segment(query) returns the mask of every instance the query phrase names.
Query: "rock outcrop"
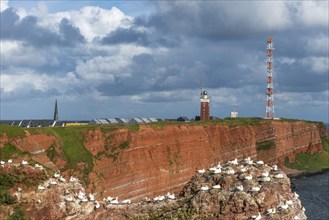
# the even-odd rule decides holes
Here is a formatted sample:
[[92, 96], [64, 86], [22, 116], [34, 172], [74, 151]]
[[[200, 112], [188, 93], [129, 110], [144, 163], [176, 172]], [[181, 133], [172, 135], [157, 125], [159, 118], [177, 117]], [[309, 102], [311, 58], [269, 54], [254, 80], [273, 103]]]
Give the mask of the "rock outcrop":
[[[141, 201], [133, 203], [128, 200], [122, 201], [117, 198], [107, 197], [100, 199], [102, 195], [96, 195], [87, 191], [75, 177], [65, 178], [58, 172], [50, 176], [43, 167], [38, 164], [34, 166], [14, 164], [6, 164], [1, 167], [0, 174], [5, 175], [14, 172], [19, 176], [24, 174], [27, 179], [35, 181], [33, 186], [21, 184], [15, 186], [19, 190], [10, 192], [16, 197], [15, 203], [19, 203], [28, 219], [80, 219], [179, 219], [255, 219], [261, 217], [261, 219], [306, 219], [305, 213], [297, 194], [291, 191], [289, 178], [276, 166], [271, 167], [261, 161], [253, 162], [249, 157], [242, 161], [234, 160], [222, 165], [218, 164], [198, 171], [183, 188], [178, 196], [168, 193], [152, 198], [145, 198]], [[3, 207], [10, 213], [10, 206]]]

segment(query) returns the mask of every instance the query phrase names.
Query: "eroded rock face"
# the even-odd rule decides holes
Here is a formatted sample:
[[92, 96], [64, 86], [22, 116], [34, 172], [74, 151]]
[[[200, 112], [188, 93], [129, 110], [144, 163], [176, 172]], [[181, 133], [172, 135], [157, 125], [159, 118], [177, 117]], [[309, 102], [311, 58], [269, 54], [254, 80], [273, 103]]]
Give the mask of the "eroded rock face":
[[[322, 150], [321, 137], [324, 133], [322, 128], [317, 124], [301, 122], [279, 122], [267, 122], [252, 126], [230, 126], [218, 124], [191, 125], [187, 124], [177, 125], [170, 125], [162, 127], [154, 127], [147, 125], [140, 125], [139, 131], [131, 131], [127, 128], [103, 130], [97, 129], [85, 131], [83, 142], [84, 146], [93, 156], [93, 171], [88, 174], [89, 182], [88, 189], [106, 196], [117, 196], [123, 199], [130, 199], [134, 201], [140, 201], [144, 196], [153, 197], [169, 191], [178, 194], [197, 169], [210, 166], [218, 161], [227, 161], [235, 157], [239, 159], [249, 156], [255, 160], [263, 160], [269, 164], [277, 164], [281, 165], [286, 157], [293, 161], [297, 152], [313, 152]], [[24, 138], [12, 140], [4, 138], [0, 141], [2, 143], [9, 142], [24, 151], [31, 152], [33, 160], [54, 170], [61, 169], [65, 166], [66, 162], [63, 157], [57, 157], [53, 160], [48, 159], [46, 152], [52, 146], [58, 155], [62, 154], [61, 149], [62, 141], [57, 137], [49, 135], [28, 135]], [[76, 170], [66, 170], [66, 175], [72, 174], [78, 176], [80, 171]], [[223, 184], [231, 184], [227, 178]]]
[[[260, 215], [262, 219], [306, 219], [305, 213], [297, 194], [291, 191], [289, 178], [280, 170], [265, 164], [252, 162], [246, 163], [240, 161], [236, 164], [222, 163], [222, 166], [214, 164], [213, 168], [205, 167], [203, 172], [197, 172], [176, 196], [170, 193], [132, 203], [116, 198], [111, 198], [86, 190], [75, 177], [65, 178], [59, 173], [48, 175], [45, 170], [33, 167], [29, 165], [6, 164], [0, 171], [3, 174], [15, 170], [16, 173], [22, 173], [30, 180], [35, 179], [38, 186], [27, 187], [21, 185], [22, 189], [12, 194], [20, 194], [16, 198], [16, 203], [20, 203], [28, 219], [127, 219], [253, 219]], [[6, 211], [10, 212], [12, 207], [6, 206]]]

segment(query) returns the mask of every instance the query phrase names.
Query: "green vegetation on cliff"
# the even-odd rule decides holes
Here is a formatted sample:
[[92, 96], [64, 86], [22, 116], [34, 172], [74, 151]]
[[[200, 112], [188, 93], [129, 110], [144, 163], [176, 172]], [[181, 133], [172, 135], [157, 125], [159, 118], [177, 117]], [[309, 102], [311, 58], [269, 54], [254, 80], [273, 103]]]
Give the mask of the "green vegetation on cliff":
[[25, 137], [25, 133], [23, 128], [17, 126], [13, 126], [5, 125], [0, 124], [0, 138], [5, 136], [5, 133], [8, 138], [17, 137]]
[[316, 152], [312, 154], [308, 153], [309, 152], [303, 153], [297, 153], [296, 156], [296, 161], [290, 163], [286, 157], [285, 162], [285, 166], [292, 169], [303, 170], [319, 170], [329, 168], [329, 138], [327, 137], [322, 137], [323, 151], [321, 152]]

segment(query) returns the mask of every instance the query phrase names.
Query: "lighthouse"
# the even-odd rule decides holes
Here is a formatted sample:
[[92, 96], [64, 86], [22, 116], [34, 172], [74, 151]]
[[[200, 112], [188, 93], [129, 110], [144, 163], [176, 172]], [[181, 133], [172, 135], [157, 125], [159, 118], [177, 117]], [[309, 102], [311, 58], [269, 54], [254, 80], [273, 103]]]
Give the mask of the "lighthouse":
[[200, 104], [200, 120], [209, 120], [210, 118], [210, 98], [206, 90], [203, 89], [203, 86], [201, 82]]

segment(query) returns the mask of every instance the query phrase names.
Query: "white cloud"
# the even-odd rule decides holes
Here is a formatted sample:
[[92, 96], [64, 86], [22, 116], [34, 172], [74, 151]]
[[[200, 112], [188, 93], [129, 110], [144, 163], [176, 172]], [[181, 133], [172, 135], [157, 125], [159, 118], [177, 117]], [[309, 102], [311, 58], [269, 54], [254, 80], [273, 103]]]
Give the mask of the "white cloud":
[[328, 12], [329, 6], [329, 2], [327, 1], [301, 1], [297, 2], [290, 3], [292, 4], [296, 4], [295, 6], [297, 10], [296, 17], [297, 21], [300, 23], [310, 26], [322, 26], [328, 28], [329, 22], [329, 10]]
[[3, 11], [7, 9], [8, 7], [8, 0], [0, 0], [0, 11]]
[[328, 54], [329, 46], [329, 40], [328, 35], [320, 34], [321, 35], [311, 36], [307, 38], [306, 39], [306, 48], [309, 52], [318, 53], [323, 53]]
[[311, 68], [311, 70], [318, 74], [328, 74], [329, 70], [329, 64], [328, 57], [306, 57], [308, 58], [304, 58], [299, 61], [302, 64], [310, 68]]
[[[126, 15], [121, 11], [118, 8], [114, 7], [110, 10], [92, 6], [88, 6], [82, 8], [78, 10], [70, 11], [60, 12], [53, 14], [47, 14], [43, 13], [42, 16], [36, 14], [40, 19], [40, 24], [45, 27], [50, 27], [54, 31], [58, 31], [58, 25], [60, 21], [64, 18], [68, 19], [75, 27], [79, 28], [81, 34], [85, 37], [88, 42], [92, 42], [95, 37], [103, 38], [110, 32], [115, 30], [120, 27], [123, 28], [128, 28], [131, 24], [132, 17]], [[45, 11], [45, 9], [42, 10]]]

